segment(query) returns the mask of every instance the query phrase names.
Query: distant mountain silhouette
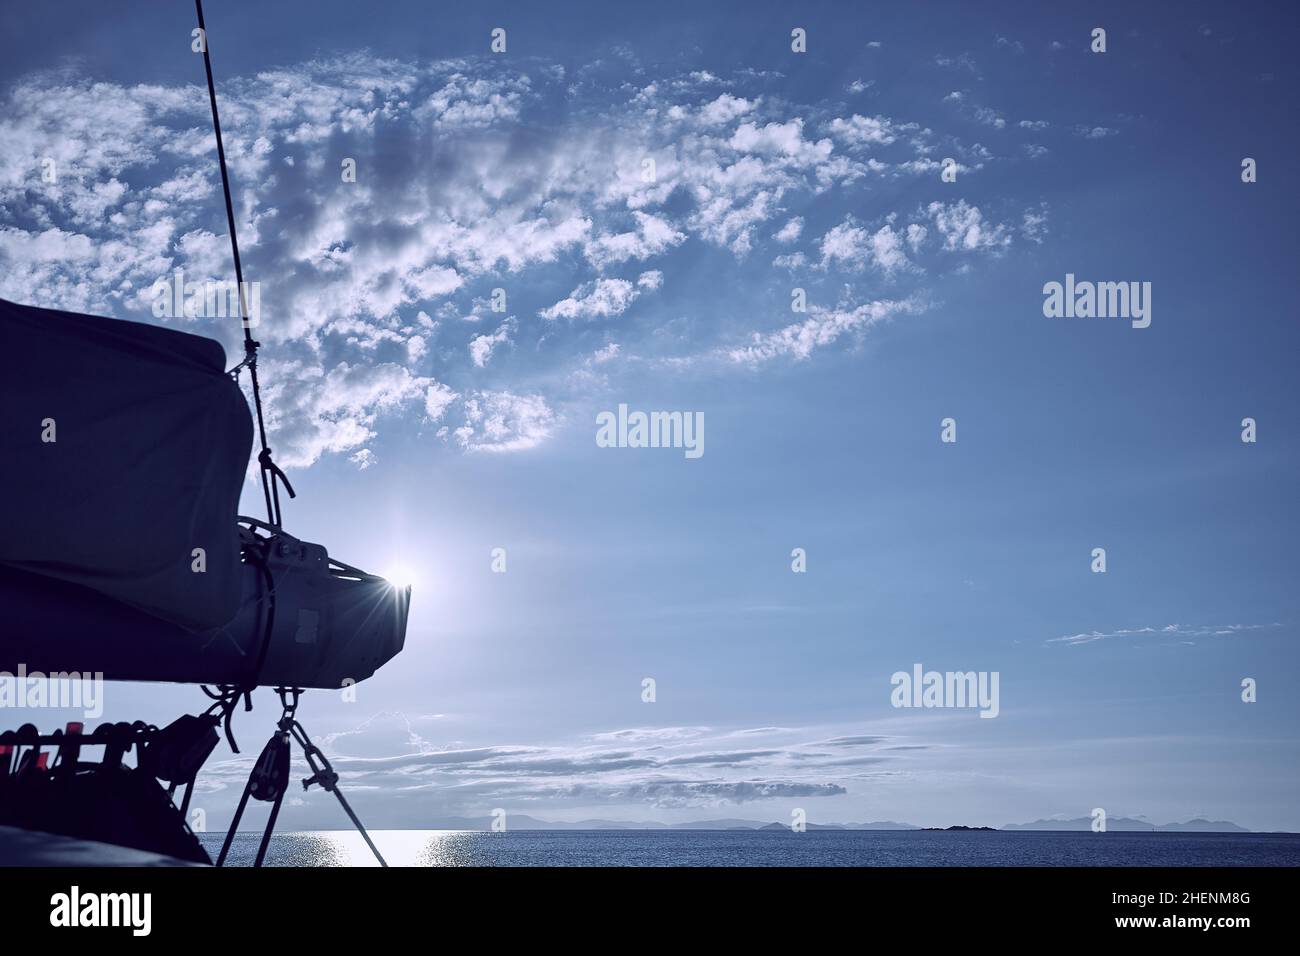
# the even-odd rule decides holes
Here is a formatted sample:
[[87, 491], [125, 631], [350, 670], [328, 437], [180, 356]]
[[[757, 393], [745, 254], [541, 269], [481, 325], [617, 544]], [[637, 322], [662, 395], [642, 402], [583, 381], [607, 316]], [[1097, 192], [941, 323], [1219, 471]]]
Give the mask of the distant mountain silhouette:
[[[825, 824], [807, 823], [805, 826], [807, 830], [841, 830], [853, 829], [853, 827], [839, 824]], [[785, 830], [791, 830], [791, 825], [777, 822], [774, 822], [755, 828], [762, 831]]]
[[1203, 818], [1196, 818], [1183, 823], [1172, 823], [1159, 826], [1159, 831], [1186, 832], [1252, 832], [1248, 829], [1228, 821], [1209, 821]]
[[[681, 822], [669, 824], [656, 821], [618, 821], [602, 819], [589, 819], [578, 821], [548, 821], [522, 814], [509, 814], [506, 819], [507, 830], [778, 830], [791, 828], [787, 823], [728, 818]], [[493, 819], [486, 817], [442, 817], [429, 819], [419, 829], [476, 830], [491, 830]], [[808, 830], [919, 830], [917, 825], [888, 821], [858, 823], [807, 823]]]
[[[1106, 831], [1185, 832], [1251, 832], [1245, 828], [1229, 821], [1210, 821], [1200, 818], [1181, 823], [1157, 825], [1145, 820], [1121, 817], [1109, 817], [1106, 822]], [[1004, 825], [1001, 830], [1068, 831], [1090, 831], [1092, 827], [1092, 817], [1079, 817], [1070, 819], [1041, 819], [1029, 823]]]
[[728, 818], [711, 820], [685, 822], [668, 825], [668, 829], [695, 830], [759, 829], [763, 827], [763, 823], [749, 820]]
[[845, 829], [864, 830], [916, 830], [921, 828], [917, 825], [906, 823], [899, 823], [891, 821], [845, 824]]
[[[579, 821], [548, 821], [522, 814], [509, 814], [506, 820], [507, 830], [756, 830], [767, 831], [790, 830], [788, 822], [768, 822], [735, 818], [721, 818], [668, 824], [656, 821], [622, 821], [602, 819], [587, 819]], [[1041, 819], [1028, 823], [1008, 824], [1000, 828], [959, 825], [923, 828], [913, 824], [888, 821], [853, 823], [806, 823], [807, 830], [955, 831], [1091, 831], [1091, 816], [1069, 819]], [[1107, 831], [1214, 832], [1243, 833], [1252, 831], [1228, 821], [1214, 821], [1198, 818], [1186, 822], [1155, 825], [1148, 821], [1123, 817], [1112, 817], [1107, 820]], [[436, 829], [482, 831], [492, 829], [492, 817], [478, 817], [441, 817], [428, 820], [418, 829]]]

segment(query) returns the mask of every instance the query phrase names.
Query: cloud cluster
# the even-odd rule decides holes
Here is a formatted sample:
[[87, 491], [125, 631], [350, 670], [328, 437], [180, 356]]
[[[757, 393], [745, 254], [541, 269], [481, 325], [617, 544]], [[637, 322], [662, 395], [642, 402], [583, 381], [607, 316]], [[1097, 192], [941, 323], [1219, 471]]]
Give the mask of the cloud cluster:
[[[404, 810], [402, 826], [419, 826], [419, 814], [481, 812], [498, 805], [525, 812], [533, 804], [549, 808], [640, 805], [658, 809], [715, 809], [789, 798], [833, 797], [849, 793], [853, 782], [890, 764], [901, 767], [914, 758], [904, 751], [926, 748], [886, 734], [827, 735], [824, 731], [763, 727], [726, 730], [706, 727], [650, 727], [618, 729], [555, 745], [498, 744], [489, 746], [439, 745], [429, 740], [440, 723], [435, 719], [383, 713], [366, 721], [363, 733], [348, 731], [320, 738], [348, 793], [370, 805], [400, 797]], [[237, 796], [252, 757], [222, 761], [205, 774], [206, 805], [218, 805]]]
[[656, 269], [641, 274], [635, 282], [617, 278], [600, 278], [580, 286], [572, 291], [569, 296], [538, 313], [544, 319], [585, 319], [614, 317], [620, 315], [645, 291], [654, 291], [661, 287], [664, 275]]
[[[273, 444], [282, 465], [303, 467], [326, 454], [346, 454], [362, 468], [377, 461], [371, 445], [389, 420], [428, 420], [450, 444], [470, 451], [531, 449], [563, 420], [569, 390], [594, 361], [582, 327], [618, 319], [646, 342], [657, 322], [650, 293], [673, 288], [673, 264], [688, 244], [720, 251], [735, 260], [735, 286], [749, 285], [758, 245], [784, 249], [777, 265], [893, 278], [927, 272], [915, 259], [928, 242], [948, 251], [1001, 251], [1014, 232], [963, 201], [933, 204], [918, 217], [816, 226], [801, 210], [830, 190], [852, 191], [878, 181], [934, 175], [933, 133], [922, 125], [881, 114], [835, 116], [773, 96], [753, 71], [729, 79], [698, 71], [612, 90], [597, 74], [531, 61], [523, 68], [484, 58], [414, 63], [358, 54], [279, 67], [222, 81], [223, 125], [246, 277], [260, 283], [264, 374]], [[188, 283], [225, 280], [230, 260], [206, 97], [200, 84], [121, 86], [63, 72], [35, 74], [4, 91], [0, 127], [0, 295], [20, 301], [149, 321], [157, 285], [180, 269]], [[805, 322], [789, 326], [761, 318], [748, 343], [705, 338], [684, 342], [681, 369], [703, 355], [754, 364], [784, 355], [798, 359], [891, 315], [918, 311], [920, 297], [815, 308]], [[559, 285], [568, 296], [513, 309], [490, 328], [479, 327], [489, 292]], [[201, 316], [167, 319], [238, 349], [237, 323]], [[505, 377], [525, 357], [530, 364], [527, 389]], [[989, 151], [951, 142], [977, 169]], [[496, 359], [514, 347], [516, 362]]]
[[557, 423], [557, 416], [541, 395], [518, 395], [508, 391], [477, 390], [464, 398], [464, 423], [452, 432], [460, 447], [468, 451], [506, 452], [523, 450], [535, 447], [547, 438]]
[[732, 362], [754, 367], [779, 358], [808, 359], [815, 349], [827, 346], [846, 336], [862, 333], [874, 325], [897, 315], [915, 314], [925, 307], [919, 298], [902, 300], [875, 300], [849, 308], [828, 308], [814, 305], [809, 307], [807, 318], [770, 332], [754, 333], [749, 344], [729, 349], [725, 354]]
[[1275, 623], [1269, 624], [1194, 625], [1170, 624], [1157, 627], [1151, 626], [1103, 631], [1084, 632], [1048, 639], [1045, 643], [1050, 644], [1079, 645], [1114, 639], [1137, 639], [1158, 638], [1173, 639], [1180, 643], [1193, 643], [1199, 639], [1210, 637], [1228, 637], [1281, 626]]

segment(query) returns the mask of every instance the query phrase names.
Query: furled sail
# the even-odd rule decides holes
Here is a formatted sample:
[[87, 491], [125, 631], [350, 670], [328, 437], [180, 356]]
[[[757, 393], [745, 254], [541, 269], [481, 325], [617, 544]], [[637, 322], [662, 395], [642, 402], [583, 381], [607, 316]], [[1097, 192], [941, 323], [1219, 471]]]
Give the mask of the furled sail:
[[252, 445], [252, 419], [242, 392], [225, 370], [225, 352], [217, 341], [156, 326], [20, 305], [0, 299], [0, 462], [0, 571], [5, 567], [79, 586], [191, 632], [229, 623], [240, 608], [242, 582], [237, 508]]
[[410, 591], [330, 558], [324, 546], [303, 542], [274, 525], [236, 516], [252, 444], [252, 419], [245, 398], [225, 368], [224, 350], [214, 340], [148, 325], [16, 305], [0, 299], [0, 375], [4, 406], [0, 434], [0, 669], [102, 673], [107, 679], [335, 688], [367, 678], [403, 648]]

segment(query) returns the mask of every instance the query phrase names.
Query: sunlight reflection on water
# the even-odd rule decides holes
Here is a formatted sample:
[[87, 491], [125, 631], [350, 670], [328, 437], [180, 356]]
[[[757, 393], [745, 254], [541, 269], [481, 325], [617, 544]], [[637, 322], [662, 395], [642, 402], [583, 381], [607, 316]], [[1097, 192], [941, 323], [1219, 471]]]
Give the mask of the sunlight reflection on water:
[[[1228, 833], [1047, 832], [811, 831], [800, 835], [782, 831], [686, 831], [682, 830], [522, 831], [503, 833], [447, 830], [375, 831], [370, 832], [391, 867], [523, 866], [1005, 866], [1109, 866], [1300, 865], [1300, 834]], [[267, 865], [309, 867], [370, 867], [378, 865], [360, 834], [350, 830], [278, 833], [272, 840]], [[247, 832], [236, 835], [228, 865], [249, 867], [254, 861], [261, 834]], [[215, 860], [224, 837], [209, 833], [200, 837]]]
[[[485, 853], [485, 842], [502, 835], [489, 833], [443, 830], [412, 831], [394, 830], [377, 830], [369, 833], [389, 866], [413, 867], [483, 865], [490, 862], [491, 853]], [[379, 865], [361, 835], [354, 831], [284, 832], [275, 836], [268, 851], [267, 864], [276, 866], [375, 867]], [[232, 845], [229, 865], [246, 866], [254, 862], [261, 835], [240, 832]], [[214, 859], [220, 848], [221, 838], [213, 846], [210, 839], [204, 839]]]

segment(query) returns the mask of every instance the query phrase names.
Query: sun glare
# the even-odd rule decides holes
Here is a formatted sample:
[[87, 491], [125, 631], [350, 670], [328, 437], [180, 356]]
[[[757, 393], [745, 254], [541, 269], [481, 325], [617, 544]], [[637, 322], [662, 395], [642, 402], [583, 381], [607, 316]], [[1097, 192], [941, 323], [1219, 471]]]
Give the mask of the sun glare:
[[382, 575], [389, 583], [398, 588], [414, 587], [417, 583], [417, 575], [410, 565], [398, 563], [389, 567]]

